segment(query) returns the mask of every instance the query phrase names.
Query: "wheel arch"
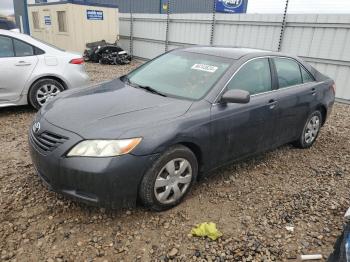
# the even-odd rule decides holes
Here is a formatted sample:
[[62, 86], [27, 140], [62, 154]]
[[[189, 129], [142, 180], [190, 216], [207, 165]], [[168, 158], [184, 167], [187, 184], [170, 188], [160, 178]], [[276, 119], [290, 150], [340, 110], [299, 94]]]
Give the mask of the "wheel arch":
[[68, 86], [64, 80], [59, 77], [52, 75], [43, 75], [45, 76], [41, 76], [34, 80], [30, 85], [27, 91], [27, 95], [26, 93], [27, 99], [27, 104], [30, 104], [30, 100], [29, 96], [31, 88], [39, 81], [45, 79], [50, 79], [58, 81], [64, 88], [64, 90], [67, 90], [68, 88]]
[[321, 104], [319, 105], [314, 109], [320, 111], [322, 116], [322, 127], [325, 124], [327, 116], [327, 107], [325, 105]]
[[202, 150], [196, 143], [192, 142], [180, 142], [177, 144], [182, 145], [190, 149], [194, 154], [197, 160], [198, 166], [198, 171], [200, 171], [200, 167], [201, 169], [203, 159]]
[[170, 148], [177, 145], [181, 145], [187, 147], [195, 156], [197, 161], [198, 167], [198, 172], [200, 173], [204, 165], [203, 166], [204, 160], [204, 154], [203, 150], [199, 144], [199, 143], [190, 139], [177, 139], [175, 140], [174, 140], [169, 143], [165, 143], [153, 150], [152, 153], [153, 154], [157, 153], [162, 154], [168, 150]]

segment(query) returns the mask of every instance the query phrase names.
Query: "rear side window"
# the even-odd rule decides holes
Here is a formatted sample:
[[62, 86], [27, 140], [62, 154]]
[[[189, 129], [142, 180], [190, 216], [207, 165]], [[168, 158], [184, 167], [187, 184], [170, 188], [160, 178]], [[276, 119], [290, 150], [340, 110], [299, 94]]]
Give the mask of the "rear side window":
[[301, 84], [303, 83], [300, 69], [299, 64], [295, 61], [291, 59], [285, 58], [274, 58], [274, 60], [276, 68], [278, 78], [279, 88], [282, 88], [291, 86]]
[[227, 87], [229, 89], [239, 89], [247, 91], [252, 95], [265, 92], [272, 90], [271, 79], [271, 74], [270, 69], [269, 62], [267, 58], [263, 58], [257, 59], [251, 61], [246, 64], [239, 70], [228, 84]]
[[313, 82], [314, 80], [314, 79], [308, 71], [301, 66], [300, 67], [301, 73], [302, 75], [303, 83]]
[[14, 44], [15, 53], [17, 57], [26, 56], [30, 56], [34, 55], [34, 51], [32, 46], [24, 42], [15, 39], [13, 40]]
[[36, 47], [34, 47], [34, 54], [37, 55], [41, 55], [46, 53], [42, 50]]
[[4, 36], [0, 36], [0, 57], [14, 57], [14, 50], [13, 46], [12, 39]]

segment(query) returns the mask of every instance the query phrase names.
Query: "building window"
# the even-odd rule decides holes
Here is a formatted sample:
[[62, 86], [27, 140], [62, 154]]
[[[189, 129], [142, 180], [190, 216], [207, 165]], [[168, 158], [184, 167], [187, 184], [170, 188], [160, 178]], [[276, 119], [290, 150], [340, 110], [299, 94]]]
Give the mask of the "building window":
[[67, 28], [66, 13], [65, 11], [57, 11], [58, 25], [58, 31], [61, 32], [67, 32]]
[[34, 29], [40, 29], [39, 22], [39, 16], [37, 10], [36, 12], [32, 12], [33, 25]]

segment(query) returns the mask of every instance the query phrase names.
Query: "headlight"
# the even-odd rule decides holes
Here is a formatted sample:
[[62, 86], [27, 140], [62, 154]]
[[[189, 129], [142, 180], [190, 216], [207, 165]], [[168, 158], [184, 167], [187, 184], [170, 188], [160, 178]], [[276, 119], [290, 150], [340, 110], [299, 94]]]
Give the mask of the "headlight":
[[67, 156], [69, 157], [73, 156], [96, 157], [109, 157], [122, 155], [130, 152], [141, 142], [142, 138], [131, 138], [133, 139], [111, 140], [86, 140], [81, 142], [76, 145], [68, 152]]

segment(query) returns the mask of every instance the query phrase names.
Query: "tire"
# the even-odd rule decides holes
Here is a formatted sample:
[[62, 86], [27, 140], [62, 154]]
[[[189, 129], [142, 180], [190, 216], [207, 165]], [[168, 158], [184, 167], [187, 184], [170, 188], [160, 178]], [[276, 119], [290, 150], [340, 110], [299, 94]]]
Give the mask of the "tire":
[[65, 89], [63, 85], [59, 82], [56, 80], [49, 78], [43, 78], [33, 84], [29, 91], [29, 102], [34, 108], [38, 110], [47, 102], [52, 98]]
[[[198, 163], [196, 157], [192, 151], [186, 147], [181, 145], [178, 145], [170, 148], [160, 156], [145, 174], [140, 185], [139, 192], [139, 197], [144, 206], [155, 211], [161, 211], [169, 209], [179, 204], [190, 190], [191, 187], [196, 180], [198, 171]], [[179, 171], [184, 171], [180, 173]]]
[[293, 144], [294, 146], [305, 149], [305, 148], [309, 148], [313, 145], [317, 138], [319, 134], [321, 128], [322, 120], [323, 122], [323, 117], [320, 111], [316, 110], [308, 117], [304, 125], [304, 127], [300, 136]]

